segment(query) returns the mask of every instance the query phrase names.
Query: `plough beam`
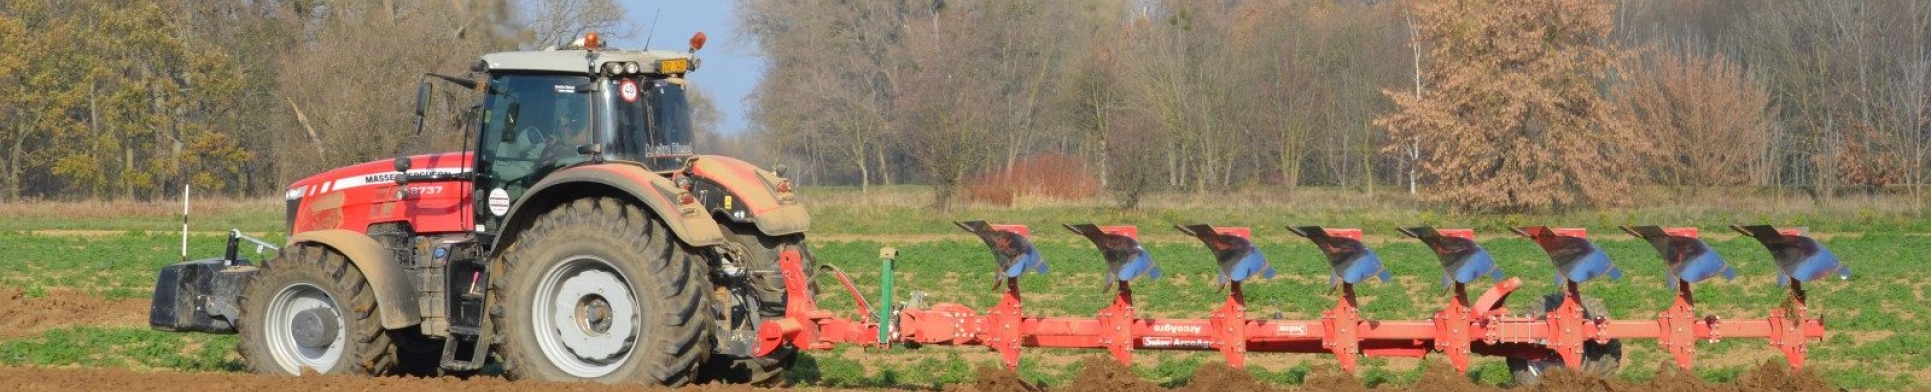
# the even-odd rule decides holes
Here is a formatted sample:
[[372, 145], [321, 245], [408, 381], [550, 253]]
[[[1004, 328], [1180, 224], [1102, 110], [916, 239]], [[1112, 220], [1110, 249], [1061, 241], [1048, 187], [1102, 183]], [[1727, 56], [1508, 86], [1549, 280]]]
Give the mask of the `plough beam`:
[[[1204, 319], [1141, 318], [1135, 309], [1132, 280], [1159, 277], [1159, 268], [1139, 242], [1138, 229], [1130, 226], [1066, 225], [1093, 243], [1107, 266], [1106, 285], [1114, 289], [1112, 303], [1092, 317], [1045, 317], [1026, 314], [1018, 283], [1021, 273], [1047, 271], [1024, 226], [989, 224], [975, 220], [959, 226], [978, 235], [993, 252], [1001, 297], [996, 305], [982, 314], [965, 305], [946, 303], [874, 313], [844, 273], [831, 269], [866, 314], [853, 322], [818, 308], [808, 289], [802, 256], [796, 249], [779, 255], [789, 299], [786, 318], [766, 321], [760, 328], [759, 356], [787, 345], [807, 349], [828, 349], [838, 344], [881, 346], [900, 344], [982, 346], [997, 352], [1008, 369], [1017, 369], [1023, 347], [1106, 349], [1117, 362], [1130, 363], [1136, 349], [1218, 351], [1231, 367], [1243, 368], [1248, 352], [1330, 353], [1338, 357], [1345, 371], [1355, 371], [1360, 356], [1420, 357], [1439, 351], [1459, 370], [1466, 371], [1474, 354], [1543, 361], [1558, 360], [1573, 368], [1582, 365], [1585, 345], [1620, 339], [1656, 339], [1682, 369], [1692, 367], [1697, 343], [1732, 338], [1764, 338], [1785, 354], [1792, 368], [1802, 368], [1808, 342], [1824, 338], [1824, 323], [1809, 314], [1802, 283], [1835, 273], [1847, 278], [1848, 269], [1817, 242], [1798, 231], [1756, 226], [1734, 228], [1763, 242], [1777, 260], [1790, 296], [1764, 319], [1727, 319], [1697, 313], [1693, 284], [1718, 275], [1733, 276], [1735, 272], [1689, 228], [1630, 226], [1622, 229], [1655, 245], [1675, 291], [1672, 305], [1649, 320], [1614, 320], [1584, 311], [1581, 284], [1604, 275], [1616, 278], [1621, 271], [1581, 230], [1535, 226], [1510, 230], [1533, 240], [1548, 252], [1560, 286], [1560, 305], [1537, 318], [1511, 314], [1503, 302], [1523, 284], [1520, 278], [1503, 276], [1488, 253], [1475, 243], [1473, 230], [1412, 227], [1397, 230], [1426, 244], [1438, 255], [1447, 289], [1444, 306], [1429, 319], [1413, 321], [1374, 320], [1361, 314], [1354, 286], [1372, 277], [1387, 281], [1387, 272], [1371, 248], [1361, 241], [1361, 230], [1298, 226], [1288, 230], [1315, 243], [1329, 265], [1337, 301], [1316, 320], [1250, 319], [1242, 286], [1257, 278], [1270, 278], [1274, 270], [1252, 241], [1249, 228], [1184, 225], [1176, 228], [1199, 239], [1213, 253], [1226, 299]], [[1498, 280], [1471, 301], [1467, 287], [1482, 276]]]

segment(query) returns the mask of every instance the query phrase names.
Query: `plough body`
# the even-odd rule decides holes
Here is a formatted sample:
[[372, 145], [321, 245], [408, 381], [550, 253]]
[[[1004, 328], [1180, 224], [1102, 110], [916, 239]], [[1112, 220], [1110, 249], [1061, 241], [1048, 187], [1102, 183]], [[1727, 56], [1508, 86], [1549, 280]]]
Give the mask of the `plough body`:
[[[1673, 304], [1652, 319], [1620, 320], [1585, 316], [1580, 284], [1597, 277], [1621, 275], [1582, 230], [1535, 226], [1512, 229], [1544, 246], [1559, 274], [1561, 304], [1538, 318], [1512, 313], [1503, 302], [1523, 285], [1519, 277], [1504, 278], [1491, 257], [1474, 242], [1472, 229], [1402, 228], [1400, 233], [1422, 240], [1440, 257], [1448, 290], [1440, 310], [1427, 320], [1375, 320], [1361, 315], [1353, 285], [1387, 274], [1376, 255], [1361, 242], [1361, 230], [1301, 226], [1288, 229], [1317, 243], [1334, 270], [1335, 304], [1315, 320], [1278, 320], [1250, 318], [1242, 281], [1274, 272], [1251, 242], [1249, 228], [1191, 225], [1178, 228], [1202, 240], [1216, 256], [1227, 293], [1224, 302], [1204, 319], [1141, 318], [1136, 312], [1131, 281], [1158, 271], [1137, 241], [1138, 229], [1125, 226], [1067, 225], [1094, 242], [1106, 257], [1114, 290], [1112, 303], [1092, 317], [1043, 317], [1027, 315], [1017, 280], [1026, 269], [1046, 271], [1023, 226], [962, 222], [960, 226], [985, 238], [999, 264], [1001, 299], [984, 313], [954, 302], [876, 312], [841, 271], [833, 274], [856, 300], [864, 319], [849, 321], [817, 307], [804, 276], [805, 260], [796, 250], [780, 256], [790, 303], [785, 318], [766, 321], [760, 330], [760, 355], [788, 345], [815, 350], [850, 344], [863, 346], [916, 345], [984, 346], [999, 354], [1007, 368], [1016, 368], [1025, 347], [1105, 349], [1121, 363], [1130, 363], [1136, 350], [1194, 350], [1219, 352], [1231, 367], [1242, 368], [1249, 352], [1332, 353], [1346, 371], [1355, 371], [1361, 356], [1419, 357], [1438, 352], [1464, 372], [1475, 354], [1534, 361], [1558, 361], [1571, 369], [1582, 366], [1586, 344], [1622, 339], [1655, 339], [1683, 370], [1692, 367], [1698, 343], [1737, 338], [1763, 338], [1783, 353], [1792, 368], [1802, 368], [1809, 342], [1825, 337], [1824, 321], [1809, 313], [1800, 278], [1818, 278], [1834, 271], [1847, 278], [1848, 271], [1816, 241], [1795, 230], [1780, 230], [1766, 226], [1734, 227], [1739, 233], [1759, 239], [1775, 257], [1789, 291], [1786, 301], [1761, 319], [1726, 319], [1697, 313], [1692, 283], [1733, 271], [1700, 240], [1696, 228], [1624, 227], [1626, 231], [1657, 244], [1676, 289]], [[1468, 285], [1483, 276], [1498, 279], [1471, 301]], [[887, 262], [886, 287], [890, 285], [889, 265], [896, 256], [889, 248], [880, 254]], [[889, 297], [878, 306], [891, 306]]]

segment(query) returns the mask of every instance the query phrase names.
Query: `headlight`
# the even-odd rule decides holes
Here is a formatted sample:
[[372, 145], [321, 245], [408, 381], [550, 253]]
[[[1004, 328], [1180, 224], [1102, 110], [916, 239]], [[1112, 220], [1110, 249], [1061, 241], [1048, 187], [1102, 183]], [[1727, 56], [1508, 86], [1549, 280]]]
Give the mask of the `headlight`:
[[625, 72], [629, 74], [636, 74], [640, 73], [640, 68], [638, 64], [634, 62], [630, 62], [625, 64]]

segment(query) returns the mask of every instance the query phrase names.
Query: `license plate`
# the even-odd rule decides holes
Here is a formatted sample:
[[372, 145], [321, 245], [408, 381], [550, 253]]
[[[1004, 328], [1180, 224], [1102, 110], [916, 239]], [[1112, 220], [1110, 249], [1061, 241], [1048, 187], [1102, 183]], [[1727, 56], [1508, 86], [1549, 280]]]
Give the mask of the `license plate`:
[[688, 69], [688, 60], [678, 59], [680, 60], [664, 60], [659, 62], [659, 73], [685, 73]]

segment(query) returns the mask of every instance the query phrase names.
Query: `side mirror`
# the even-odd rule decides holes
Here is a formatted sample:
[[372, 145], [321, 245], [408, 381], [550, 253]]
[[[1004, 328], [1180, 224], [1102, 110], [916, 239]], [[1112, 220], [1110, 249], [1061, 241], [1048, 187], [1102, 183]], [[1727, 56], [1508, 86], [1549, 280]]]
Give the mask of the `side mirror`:
[[423, 117], [426, 113], [431, 100], [431, 96], [434, 89], [432, 84], [428, 81], [424, 81], [419, 84], [417, 95], [415, 111], [415, 115]]
[[414, 113], [417, 118], [416, 133], [420, 134], [424, 126], [426, 119], [426, 115], [434, 90], [432, 84], [427, 81], [423, 81], [419, 83], [415, 108]]
[[501, 142], [510, 142], [516, 137], [517, 121], [520, 109], [520, 104], [516, 102], [509, 102], [504, 113], [504, 125], [501, 138]]

